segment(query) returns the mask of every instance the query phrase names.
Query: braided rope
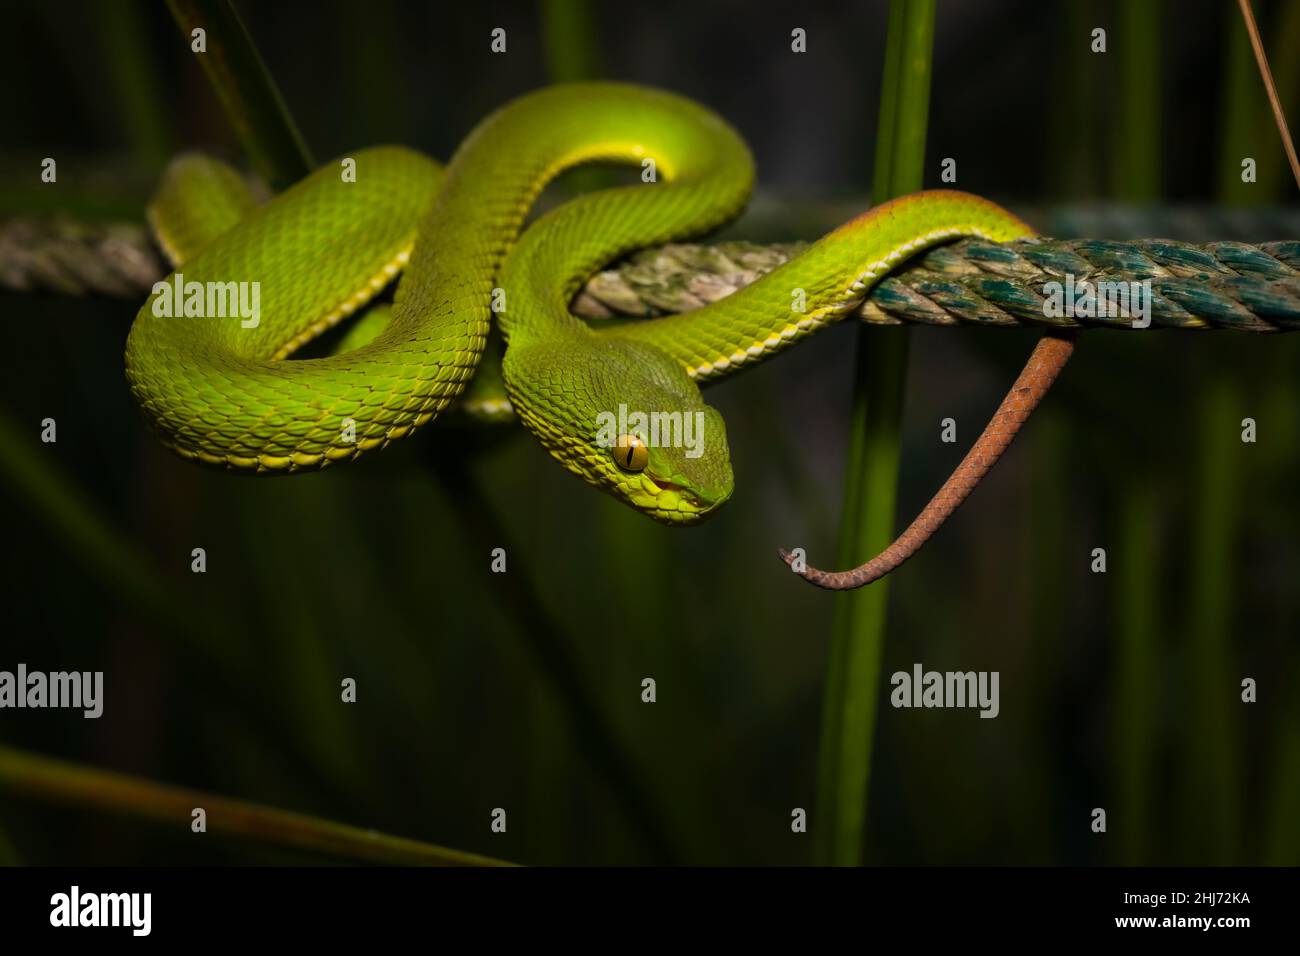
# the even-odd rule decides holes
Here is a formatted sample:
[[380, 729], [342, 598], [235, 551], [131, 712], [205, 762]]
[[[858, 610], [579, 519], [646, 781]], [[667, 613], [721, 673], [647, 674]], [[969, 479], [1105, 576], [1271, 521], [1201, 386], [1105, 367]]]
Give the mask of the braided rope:
[[144, 226], [132, 223], [84, 223], [63, 219], [34, 219], [17, 218], [0, 222], [0, 287], [12, 291], [39, 291], [71, 296], [90, 295], [145, 299], [154, 282], [167, 273], [163, 259], [153, 244]]
[[[1075, 283], [1151, 281], [1151, 326], [1272, 331], [1300, 329], [1300, 242], [1286, 241], [1254, 245], [1232, 242], [1194, 244], [1165, 240], [1112, 241], [1029, 239], [1002, 244], [973, 239], [963, 240], [925, 252], [877, 285], [857, 313], [862, 320], [879, 324], [902, 324], [1071, 327], [1090, 326], [1133, 328], [1132, 319], [1125, 316], [1046, 316], [1044, 285], [1072, 276]], [[575, 311], [590, 317], [617, 315], [655, 315], [687, 311], [729, 295], [799, 254], [804, 244], [761, 246], [743, 241], [711, 245], [672, 245], [640, 252], [625, 263], [593, 276], [575, 303]]]
[[[878, 324], [900, 324], [1132, 328], [1131, 317], [1046, 315], [1047, 282], [1131, 283], [1151, 280], [1151, 326], [1188, 329], [1214, 328], [1264, 332], [1300, 329], [1300, 241], [1280, 241], [1254, 245], [1236, 242], [1197, 244], [1168, 240], [1104, 241], [1030, 238], [1002, 244], [969, 238], [923, 253], [876, 286], [857, 312], [862, 320]], [[143, 226], [129, 223], [87, 224], [55, 219], [13, 219], [0, 222], [0, 289], [142, 299], [167, 269]], [[619, 316], [653, 316], [688, 311], [725, 297], [780, 266], [807, 247], [801, 243], [766, 245], [735, 241], [710, 245], [677, 244], [646, 250], [592, 278], [574, 301], [574, 312], [591, 319]]]

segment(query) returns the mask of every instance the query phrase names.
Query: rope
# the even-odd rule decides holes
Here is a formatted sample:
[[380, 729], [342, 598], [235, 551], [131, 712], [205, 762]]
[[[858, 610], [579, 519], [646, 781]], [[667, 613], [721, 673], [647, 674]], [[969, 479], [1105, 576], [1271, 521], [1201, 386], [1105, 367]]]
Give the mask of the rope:
[[[1060, 284], [1063, 305], [1069, 290], [1065, 277], [1072, 276], [1075, 290], [1083, 283], [1151, 281], [1150, 319], [1153, 327], [1234, 329], [1248, 331], [1276, 331], [1300, 328], [1300, 242], [1288, 241], [1252, 245], [1227, 241], [1200, 245], [1164, 240], [1113, 241], [1028, 239], [1002, 244], [970, 239], [939, 247], [919, 256], [877, 285], [857, 313], [865, 321], [880, 324], [1081, 327], [1133, 328], [1133, 318], [1127, 315], [1091, 316], [1045, 314], [1053, 282]], [[761, 246], [741, 241], [712, 245], [672, 245], [640, 252], [627, 262], [592, 277], [575, 303], [575, 311], [592, 318], [614, 315], [658, 315], [690, 310], [728, 295], [781, 265], [804, 249], [804, 244]]]
[[129, 223], [83, 223], [62, 219], [10, 219], [0, 223], [0, 287], [12, 291], [37, 291], [74, 296], [91, 294], [111, 297], [144, 299], [154, 283], [166, 273], [164, 262], [142, 225]]
[[[970, 239], [939, 247], [916, 257], [876, 286], [856, 314], [864, 321], [880, 324], [1133, 328], [1133, 318], [1126, 314], [1080, 315], [1077, 310], [1047, 308], [1055, 300], [1068, 306], [1070, 285], [1150, 281], [1150, 319], [1153, 327], [1267, 332], [1300, 329], [1300, 241], [1194, 244], [1169, 240], [1056, 240], [1033, 238], [1002, 244]], [[11, 219], [0, 223], [0, 289], [143, 299], [167, 269], [143, 226], [130, 223], [88, 224], [56, 219]], [[710, 245], [676, 244], [643, 251], [592, 278], [574, 300], [574, 313], [594, 320], [616, 316], [646, 317], [689, 311], [730, 294], [767, 274], [806, 248], [802, 243], [766, 245], [734, 241]]]

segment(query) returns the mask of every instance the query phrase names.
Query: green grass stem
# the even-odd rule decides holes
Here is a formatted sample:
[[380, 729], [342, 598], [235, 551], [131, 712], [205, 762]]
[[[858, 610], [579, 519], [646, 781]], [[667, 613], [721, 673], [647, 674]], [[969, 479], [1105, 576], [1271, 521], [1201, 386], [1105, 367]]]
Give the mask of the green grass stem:
[[[1162, 686], [1158, 664], [1159, 589], [1158, 550], [1163, 498], [1158, 492], [1158, 481], [1149, 464], [1138, 460], [1111, 471], [1118, 487], [1125, 488], [1118, 515], [1118, 562], [1111, 578], [1114, 583], [1115, 642], [1113, 652], [1115, 706], [1111, 723], [1114, 789], [1121, 837], [1117, 842], [1119, 861], [1131, 865], [1149, 863], [1153, 849], [1152, 780], [1156, 742], [1155, 720]], [[1120, 4], [1116, 42], [1120, 59], [1119, 103], [1121, 131], [1117, 150], [1108, 154], [1113, 197], [1137, 204], [1156, 204], [1162, 193], [1161, 119], [1164, 115], [1161, 58], [1161, 28], [1166, 12], [1160, 0]]]
[[[888, 598], [888, 580], [837, 596], [824, 695], [818, 778], [818, 817], [813, 825], [816, 859], [823, 864], [852, 865], [862, 862], [872, 754]], [[839, 559], [840, 566], [854, 565], [886, 547], [894, 534], [902, 416], [909, 337], [908, 329], [859, 329]], [[920, 189], [923, 177], [935, 11], [935, 0], [891, 0], [879, 121], [873, 198], [878, 202]]]
[[307, 175], [315, 165], [307, 145], [296, 127], [279, 91], [238, 14], [229, 0], [168, 0], [168, 4], [187, 44], [192, 44], [193, 31], [205, 30], [206, 52], [194, 54], [208, 77], [229, 121], [257, 169], [276, 190], [281, 190]]
[[510, 865], [491, 858], [205, 792], [164, 785], [122, 774], [94, 769], [0, 745], [0, 790], [38, 800], [99, 810], [167, 824], [186, 836], [190, 835], [194, 808], [205, 810], [207, 832], [242, 838], [266, 846], [275, 846], [361, 862], [395, 865], [496, 866]]

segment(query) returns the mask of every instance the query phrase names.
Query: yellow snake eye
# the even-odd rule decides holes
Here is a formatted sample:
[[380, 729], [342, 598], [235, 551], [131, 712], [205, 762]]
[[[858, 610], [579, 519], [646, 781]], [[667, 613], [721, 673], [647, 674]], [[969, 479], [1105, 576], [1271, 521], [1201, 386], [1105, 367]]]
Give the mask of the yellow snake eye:
[[613, 456], [619, 467], [625, 471], [635, 473], [644, 470], [648, 462], [648, 451], [644, 442], [639, 436], [632, 434], [622, 434], [616, 440], [612, 449]]

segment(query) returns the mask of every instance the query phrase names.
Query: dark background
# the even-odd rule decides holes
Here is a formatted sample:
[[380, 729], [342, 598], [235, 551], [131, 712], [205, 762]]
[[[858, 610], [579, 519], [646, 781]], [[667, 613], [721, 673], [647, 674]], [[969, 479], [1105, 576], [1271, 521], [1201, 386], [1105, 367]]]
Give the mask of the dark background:
[[[571, 479], [524, 432], [470, 433], [439, 422], [398, 447], [326, 473], [262, 481], [195, 468], [151, 438], [122, 381], [122, 344], [138, 303], [5, 294], [3, 409], [19, 437], [5, 459], [40, 458], [66, 479], [75, 505], [112, 532], [113, 565], [158, 584], [192, 629], [151, 615], [28, 495], [6, 483], [5, 623], [0, 668], [105, 670], [105, 716], [94, 722], [64, 711], [0, 711], [2, 743], [528, 863], [806, 863], [811, 836], [790, 833], [790, 809], [814, 807], [821, 694], [834, 598], [800, 584], [774, 560], [777, 546], [803, 543], [814, 563], [834, 555], [847, 440], [854, 329], [847, 323], [706, 394], [727, 419], [738, 491], [716, 520], [689, 531], [661, 528]], [[973, 710], [879, 710], [865, 859], [880, 863], [1300, 863], [1300, 657], [1295, 644], [1300, 540], [1295, 339], [1230, 333], [1086, 333], [1062, 382], [985, 485], [924, 552], [894, 576], [882, 685], [895, 669], [1000, 670], [1001, 716], [981, 721]], [[942, 0], [938, 10], [926, 184], [939, 185], [939, 158], [958, 159], [958, 187], [1005, 202], [1047, 232], [1277, 240], [1295, 196], [1256, 76], [1245, 131], [1226, 143], [1227, 49], [1240, 29], [1234, 2], [1164, 2], [1157, 45], [1158, 194], [1104, 216], [1134, 192], [1120, 111], [1123, 34], [1114, 3]], [[756, 212], [731, 231], [754, 238], [810, 238], [868, 204], [887, 4], [663, 3], [598, 5], [598, 75], [670, 88], [698, 99], [731, 121], [751, 143], [760, 172]], [[162, 3], [0, 3], [1, 212], [136, 220], [166, 158], [185, 147], [242, 160], [216, 99]], [[390, 140], [447, 158], [480, 117], [550, 77], [539, 10], [533, 3], [240, 3], [239, 10], [317, 159]], [[1033, 331], [918, 329], [912, 337], [899, 512], [908, 521], [961, 457], [1034, 342]], [[278, 862], [306, 857], [0, 794], [0, 848], [24, 863]], [[1281, 82], [1300, 42], [1292, 2], [1255, 4]], [[1222, 186], [1247, 154], [1260, 160], [1256, 190]], [[58, 186], [38, 183], [42, 156], [59, 158]], [[487, 573], [490, 550], [509, 548], [508, 575]], [[1087, 52], [1092, 27], [1108, 28], [1110, 53]], [[957, 418], [959, 444], [939, 442], [940, 419]], [[1259, 703], [1239, 703], [1242, 678], [1259, 680]], [[508, 833], [489, 833], [491, 808], [509, 810]], [[1091, 808], [1108, 808], [1108, 834], [1090, 832]], [[789, 52], [792, 27], [808, 30], [808, 54]], [[343, 677], [359, 681], [357, 704], [338, 702]], [[571, 722], [572, 687], [596, 704]], [[191, 548], [207, 549], [207, 574], [189, 573]], [[1241, 418], [1257, 419], [1258, 443], [1239, 442]], [[489, 53], [490, 30], [507, 29], [507, 54]], [[58, 444], [39, 443], [43, 418], [58, 420]], [[556, 659], [575, 662], [570, 685], [553, 681]], [[1089, 572], [1094, 547], [1107, 548], [1109, 572]], [[657, 679], [658, 703], [641, 704], [640, 681]], [[1220, 200], [1252, 205], [1241, 214], [1204, 211]], [[1300, 87], [1280, 90], [1294, 125]]]

